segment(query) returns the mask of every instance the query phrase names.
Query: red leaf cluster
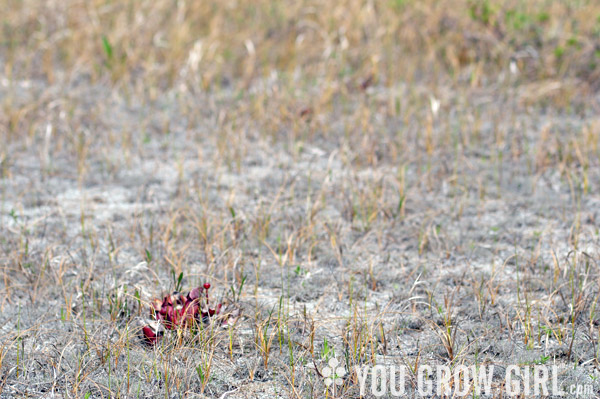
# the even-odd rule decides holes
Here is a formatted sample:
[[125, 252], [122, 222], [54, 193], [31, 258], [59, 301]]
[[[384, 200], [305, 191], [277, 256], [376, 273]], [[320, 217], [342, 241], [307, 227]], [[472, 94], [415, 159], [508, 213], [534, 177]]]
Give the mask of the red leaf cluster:
[[174, 292], [166, 296], [162, 300], [154, 299], [151, 304], [150, 314], [155, 323], [143, 327], [142, 331], [145, 342], [149, 344], [156, 344], [164, 334], [163, 329], [172, 330], [183, 328], [191, 328], [194, 324], [202, 322], [208, 323], [211, 317], [219, 314], [223, 305], [220, 302], [215, 308], [210, 308], [210, 304], [208, 292], [211, 286], [208, 282], [201, 287], [196, 287], [184, 295], [178, 292]]

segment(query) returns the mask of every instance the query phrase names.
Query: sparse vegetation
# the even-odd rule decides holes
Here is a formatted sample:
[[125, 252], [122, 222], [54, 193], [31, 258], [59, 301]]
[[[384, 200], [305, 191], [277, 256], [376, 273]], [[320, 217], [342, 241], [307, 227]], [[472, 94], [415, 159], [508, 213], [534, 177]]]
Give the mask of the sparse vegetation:
[[[598, 388], [599, 286], [600, 102], [600, 5], [593, 1], [351, 0], [327, 3], [311, 1], [74, 1], [4, 0], [0, 8], [0, 397], [255, 397], [310, 398], [358, 396], [355, 373], [348, 372], [334, 393], [323, 386], [322, 368], [334, 357], [347, 372], [359, 364], [406, 364], [413, 382], [418, 365], [433, 362], [455, 367], [477, 364], [562, 364]], [[146, 345], [142, 339], [151, 300], [188, 287], [200, 287], [211, 280], [211, 302], [236, 304], [236, 323], [197, 323], [192, 337], [177, 329], [158, 345]]]

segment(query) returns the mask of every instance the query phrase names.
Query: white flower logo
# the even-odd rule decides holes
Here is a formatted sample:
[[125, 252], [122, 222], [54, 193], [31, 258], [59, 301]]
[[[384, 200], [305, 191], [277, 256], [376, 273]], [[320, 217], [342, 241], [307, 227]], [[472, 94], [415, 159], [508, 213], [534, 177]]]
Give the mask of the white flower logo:
[[338, 367], [339, 363], [337, 359], [331, 358], [328, 363], [328, 366], [325, 366], [322, 371], [322, 374], [325, 379], [324, 382], [327, 387], [331, 386], [334, 382], [338, 386], [343, 384], [342, 378], [346, 373], [344, 366]]

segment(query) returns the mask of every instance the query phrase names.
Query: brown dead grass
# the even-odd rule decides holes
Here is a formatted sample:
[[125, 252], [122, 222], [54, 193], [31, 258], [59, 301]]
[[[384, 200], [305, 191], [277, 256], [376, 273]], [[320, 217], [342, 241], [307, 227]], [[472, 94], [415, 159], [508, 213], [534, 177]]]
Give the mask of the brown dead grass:
[[[69, 397], [145, 397], [245, 395], [279, 397], [322, 397], [324, 390], [318, 369], [334, 353], [346, 366], [397, 361], [416, 367], [420, 363], [469, 364], [475, 361], [534, 363], [549, 356], [587, 377], [598, 368], [598, 257], [597, 201], [600, 164], [598, 106], [600, 7], [596, 2], [501, 1], [296, 1], [8, 1], [1, 2], [0, 80], [0, 395], [16, 396], [54, 394]], [[140, 344], [139, 329], [149, 300], [170, 290], [180, 272], [186, 288], [210, 280], [220, 296], [243, 315], [234, 329], [208, 328], [192, 337], [175, 336], [154, 350]], [[356, 395], [351, 374], [343, 385], [344, 395]]]

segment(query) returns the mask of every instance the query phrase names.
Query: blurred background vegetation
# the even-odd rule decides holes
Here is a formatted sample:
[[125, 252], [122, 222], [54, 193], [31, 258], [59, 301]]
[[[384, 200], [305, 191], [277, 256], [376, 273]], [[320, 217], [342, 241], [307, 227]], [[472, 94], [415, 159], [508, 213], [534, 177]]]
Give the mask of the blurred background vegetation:
[[450, 84], [487, 85], [495, 83], [513, 59], [524, 80], [575, 79], [597, 89], [600, 76], [600, 3], [593, 1], [512, 0], [496, 1], [452, 0], [347, 0], [332, 2], [311, 1], [219, 0], [188, 1], [166, 0], [91, 1], [71, 0], [58, 1], [6, 0], [1, 3], [2, 27], [0, 54], [4, 75], [9, 78], [33, 77], [50, 81], [86, 77], [94, 81], [108, 75], [115, 84], [135, 84], [162, 89], [183, 81], [193, 87], [214, 90], [227, 86], [246, 88], [256, 79], [268, 77], [275, 71], [283, 78], [295, 79], [295, 85], [314, 84], [316, 80], [341, 81], [351, 86], [383, 85], [390, 86], [399, 81], [446, 81]]

